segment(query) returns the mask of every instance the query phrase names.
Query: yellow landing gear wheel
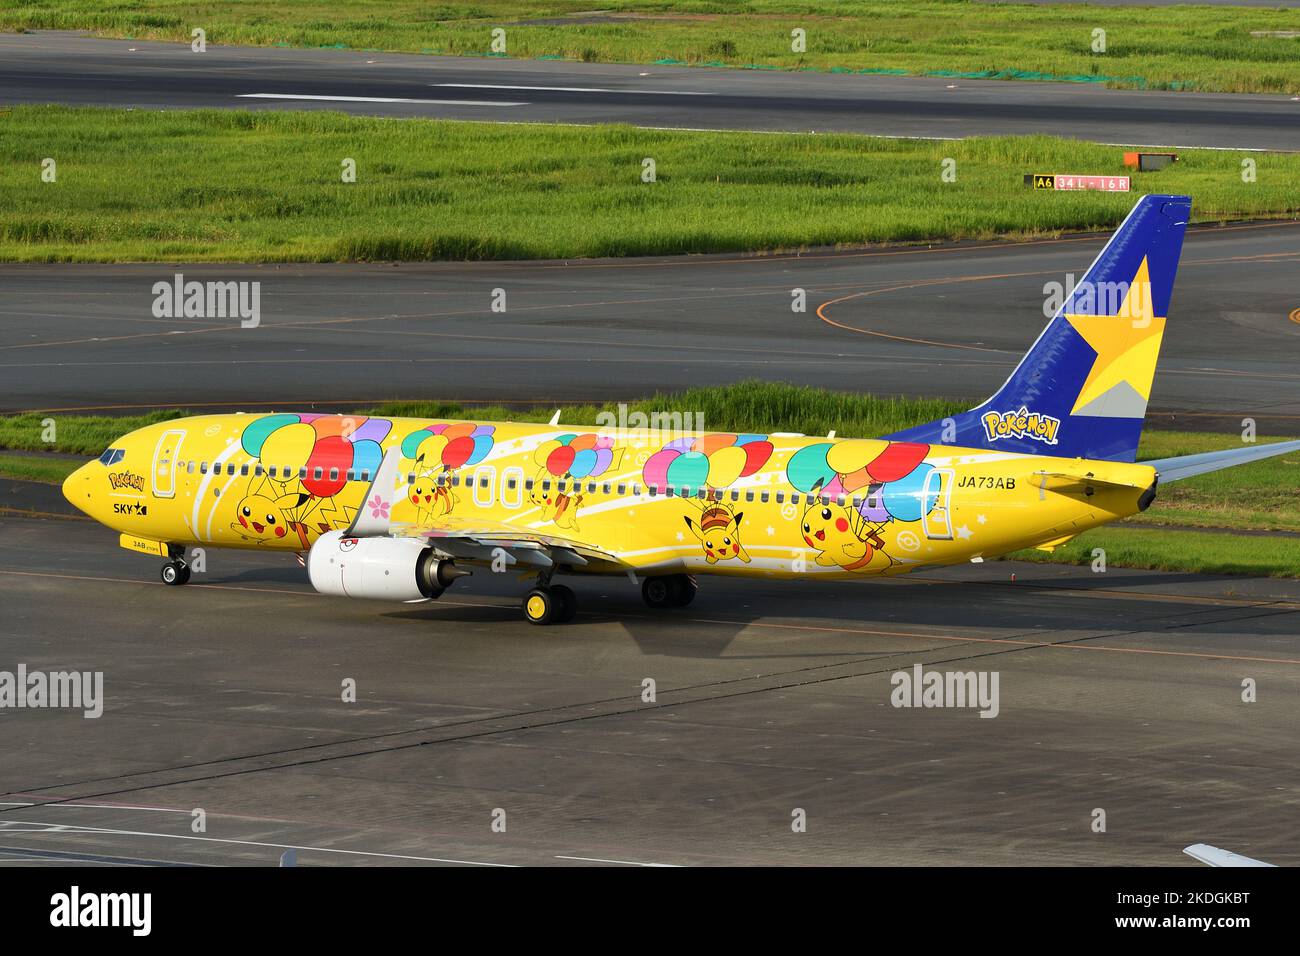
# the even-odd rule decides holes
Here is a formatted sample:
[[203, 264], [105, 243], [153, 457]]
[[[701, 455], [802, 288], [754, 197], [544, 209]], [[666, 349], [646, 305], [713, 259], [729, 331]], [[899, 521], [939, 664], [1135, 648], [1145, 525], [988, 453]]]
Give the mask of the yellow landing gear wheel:
[[557, 618], [559, 609], [558, 604], [547, 589], [535, 588], [526, 594], [522, 603], [522, 607], [525, 618], [528, 622], [537, 625], [547, 625]]

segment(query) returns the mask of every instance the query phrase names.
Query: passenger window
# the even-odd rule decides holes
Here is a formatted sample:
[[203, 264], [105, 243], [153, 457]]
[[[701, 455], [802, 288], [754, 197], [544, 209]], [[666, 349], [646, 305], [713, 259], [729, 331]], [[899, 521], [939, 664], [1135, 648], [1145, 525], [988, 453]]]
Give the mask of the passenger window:
[[765, 490], [760, 492], [760, 503], [767, 503], [769, 500], [769, 492]]
[[408, 473], [406, 484], [410, 485], [414, 484], [416, 476], [412, 473]]
[[784, 492], [778, 491], [775, 496], [775, 501], [779, 504], [784, 502]]
[[617, 487], [617, 494], [620, 496], [626, 496], [626, 484], [621, 483]]
[[[329, 480], [335, 483], [338, 479], [338, 467], [332, 467], [329, 472]], [[317, 468], [317, 477], [322, 469]]]
[[227, 476], [231, 476], [233, 477], [236, 473], [236, 466], [232, 463], [227, 464]]
[[531, 491], [534, 487], [534, 479], [528, 478], [525, 482], [525, 489]]
[[318, 481], [323, 479], [323, 468], [318, 466], [314, 470], [314, 480]]
[[836, 496], [836, 504], [841, 507], [843, 507], [845, 503], [845, 498], [842, 494]]
[[542, 482], [542, 491], [551, 491], [551, 481], [548, 479], [544, 479]]
[[443, 487], [446, 483], [446, 475], [441, 473], [436, 476], [435, 482], [438, 487]]
[[602, 493], [607, 496], [611, 494], [611, 487], [610, 483], [604, 483], [602, 486]]
[[364, 482], [370, 480], [370, 474], [368, 469], [363, 469], [360, 473], [360, 480]]
[[657, 493], [657, 485], [647, 485], [647, 491], [649, 496], [654, 497]]
[[249, 476], [249, 465], [246, 463], [240, 466], [240, 475], [244, 477]]
[[202, 462], [200, 465], [200, 473], [204, 475], [208, 473], [208, 467], [206, 462]]
[[[308, 474], [308, 470], [305, 465], [300, 467], [299, 474], [299, 478], [305, 480]], [[321, 469], [317, 469], [318, 472]], [[316, 476], [319, 478], [319, 474]]]
[[639, 496], [641, 493], [641, 488], [638, 484], [634, 483], [632, 486], [632, 494], [635, 496]]
[[746, 502], [754, 502], [754, 492], [751, 490], [745, 492], [745, 498]]
[[589, 494], [595, 494], [597, 486], [595, 482], [589, 482], [587, 490]]
[[191, 475], [195, 473], [196, 466], [196, 462], [191, 460], [187, 464], [187, 473]]
[[740, 491], [734, 488], [731, 492], [731, 498], [732, 502], [737, 502], [740, 498]]
[[258, 464], [254, 467], [254, 475], [257, 477], [262, 477], [264, 472], [262, 465]]
[[507, 481], [507, 488], [513, 491], [516, 487], [516, 479], [510, 477]]

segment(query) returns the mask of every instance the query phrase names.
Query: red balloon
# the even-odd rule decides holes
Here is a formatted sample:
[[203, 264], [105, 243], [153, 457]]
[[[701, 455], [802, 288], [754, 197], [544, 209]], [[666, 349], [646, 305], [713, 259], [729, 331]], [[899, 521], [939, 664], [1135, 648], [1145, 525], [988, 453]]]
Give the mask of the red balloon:
[[457, 468], [464, 464], [472, 456], [474, 449], [474, 441], [472, 437], [465, 435], [450, 440], [444, 448], [442, 454], [442, 462], [449, 469]]
[[753, 441], [742, 446], [746, 454], [746, 463], [741, 472], [739, 477], [749, 477], [764, 466], [773, 452], [773, 445], [767, 441]]
[[[352, 445], [345, 439], [340, 436], [331, 436], [317, 441], [307, 462], [307, 478], [303, 481], [303, 485], [309, 493], [318, 497], [329, 497], [338, 493], [345, 487], [346, 481], [345, 471], [352, 465], [353, 452]], [[322, 471], [319, 479], [315, 477], [317, 467]], [[331, 469], [336, 469], [334, 479], [331, 481]]]
[[552, 451], [548, 456], [546, 466], [549, 473], [558, 476], [567, 473], [573, 462], [576, 454], [575, 450], [569, 446], [560, 446]]
[[890, 444], [876, 459], [867, 465], [867, 471], [873, 481], [883, 483], [896, 481], [911, 473], [925, 458], [930, 449], [930, 445], [905, 442], [896, 442]]

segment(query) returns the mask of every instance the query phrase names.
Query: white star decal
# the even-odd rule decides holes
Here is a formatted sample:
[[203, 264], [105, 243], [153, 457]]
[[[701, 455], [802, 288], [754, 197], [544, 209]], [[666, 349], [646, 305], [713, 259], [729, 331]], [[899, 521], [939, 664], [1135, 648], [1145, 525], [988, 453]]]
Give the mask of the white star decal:
[[676, 535], [676, 541], [680, 542], [684, 541], [684, 534], [678, 531]]
[[963, 540], [969, 540], [974, 535], [967, 525], [962, 525], [956, 529], [956, 533], [957, 537]]
[[775, 534], [775, 529], [770, 525], [766, 528], [766, 532], [769, 537]]
[[983, 525], [986, 523], [987, 519], [986, 515], [981, 514], [977, 516], [977, 520], [978, 524]]

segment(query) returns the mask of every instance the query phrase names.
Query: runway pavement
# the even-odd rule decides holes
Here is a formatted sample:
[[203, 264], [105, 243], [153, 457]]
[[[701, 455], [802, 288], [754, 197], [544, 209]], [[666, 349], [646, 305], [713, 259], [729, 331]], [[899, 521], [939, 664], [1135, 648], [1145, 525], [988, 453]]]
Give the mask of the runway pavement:
[[[1289, 582], [990, 563], [905, 580], [856, 584], [748, 584], [707, 578], [689, 610], [651, 613], [626, 579], [574, 580], [582, 610], [574, 625], [540, 630], [519, 619], [520, 582], [482, 572], [435, 603], [407, 606], [352, 602], [313, 595], [292, 559], [212, 551], [206, 573], [182, 590], [160, 585], [154, 561], [118, 550], [112, 533], [86, 521], [5, 519], [0, 537], [0, 669], [103, 671], [104, 710], [97, 720], [64, 710], [1, 712], [8, 744], [0, 778], [0, 860], [272, 864], [296, 846], [299, 865], [402, 863], [523, 864], [623, 863], [1130, 864], [1182, 864], [1181, 847], [1201, 840], [1281, 864], [1300, 864], [1294, 748], [1300, 717], [1291, 703], [1300, 687], [1300, 585]], [[906, 709], [890, 706], [891, 674], [920, 663], [928, 669], [999, 673], [999, 715], [985, 720], [973, 709]], [[1244, 678], [1257, 681], [1258, 703], [1241, 702]], [[1094, 808], [1106, 810], [1107, 833], [1090, 831]], [[341, 702], [343, 680], [356, 680], [357, 703]], [[791, 832], [794, 809], [806, 811], [807, 832]], [[206, 832], [192, 829], [195, 807], [206, 811]], [[644, 679], [656, 681], [655, 701], [642, 700]], [[495, 810], [505, 811], [505, 833], [491, 830]]]
[[328, 109], [392, 117], [440, 117], [510, 122], [625, 123], [651, 127], [856, 132], [890, 136], [962, 138], [974, 135], [1050, 133], [1108, 143], [1240, 149], [1300, 150], [1299, 105], [1286, 95], [1200, 94], [1111, 90], [1084, 84], [624, 65], [388, 54], [374, 52], [209, 46], [206, 53], [194, 54], [188, 45], [90, 38], [66, 31], [0, 36], [0, 104], [49, 103], [164, 109], [203, 107], [254, 109]]
[[[662, 390], [759, 378], [877, 394], [940, 395], [977, 402], [995, 391], [1044, 326], [1044, 285], [1082, 275], [1106, 237], [1072, 237], [1054, 241], [969, 243], [792, 256], [715, 256], [562, 262], [248, 266], [238, 265], [0, 265], [0, 409], [134, 409], [156, 405], [248, 409], [315, 407], [343, 411], [390, 398], [556, 403], [634, 399]], [[1300, 224], [1257, 224], [1189, 232], [1152, 397], [1152, 420], [1181, 427], [1239, 429], [1245, 416], [1256, 417], [1262, 435], [1300, 434], [1300, 326], [1295, 276], [1300, 256]], [[260, 280], [262, 317], [258, 328], [242, 329], [236, 319], [160, 319], [152, 316], [153, 284], [180, 271], [187, 279]], [[792, 289], [807, 290], [806, 312], [792, 312]], [[491, 312], [494, 288], [506, 290], [506, 313]]]

